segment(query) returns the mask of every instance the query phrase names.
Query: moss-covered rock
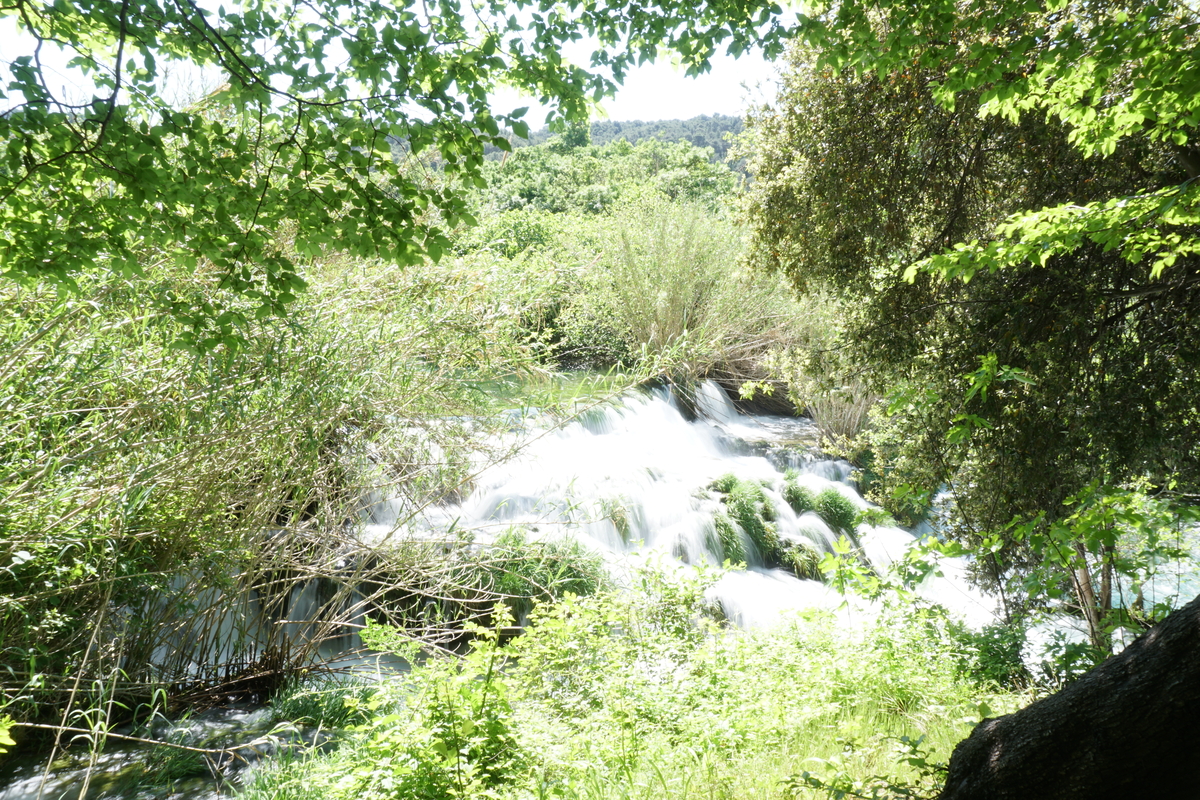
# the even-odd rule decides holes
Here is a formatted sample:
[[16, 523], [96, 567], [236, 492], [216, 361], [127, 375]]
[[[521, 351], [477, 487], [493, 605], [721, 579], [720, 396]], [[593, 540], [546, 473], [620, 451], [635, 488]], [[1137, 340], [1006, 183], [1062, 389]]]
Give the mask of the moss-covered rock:
[[714, 518], [717, 540], [723, 560], [733, 563], [746, 563], [747, 556], [739, 528], [727, 514], [720, 512]]
[[774, 506], [766, 496], [761, 485], [747, 481], [737, 481], [724, 500], [728, 513], [759, 551], [766, 557], [777, 539], [774, 522], [776, 518]]
[[[724, 552], [724, 557], [730, 561], [746, 561], [744, 540], [739, 534], [744, 533], [758, 551], [767, 566], [785, 569], [802, 578], [818, 579], [821, 575], [819, 567], [821, 555], [814, 545], [781, 537], [778, 532], [776, 507], [768, 496], [762, 483], [742, 480], [733, 475], [726, 475], [709, 485], [709, 489], [723, 495], [721, 500], [726, 510], [716, 516], [716, 532]], [[793, 477], [785, 487], [791, 487], [791, 494], [807, 502], [806, 510], [816, 507], [816, 500], [810, 491], [798, 486]]]
[[822, 572], [820, 566], [822, 559], [822, 555], [815, 546], [810, 543], [791, 540], [781, 540], [779, 548], [779, 558], [780, 566], [801, 578], [817, 580], [822, 579]]

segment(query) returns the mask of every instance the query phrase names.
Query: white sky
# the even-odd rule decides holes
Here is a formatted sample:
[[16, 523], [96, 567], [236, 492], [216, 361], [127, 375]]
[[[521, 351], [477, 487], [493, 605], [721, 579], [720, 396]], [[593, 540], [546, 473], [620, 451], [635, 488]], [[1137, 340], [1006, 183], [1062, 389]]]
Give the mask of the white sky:
[[630, 74], [616, 97], [603, 105], [611, 120], [685, 119], [703, 114], [720, 114], [740, 116], [748, 107], [775, 100], [777, 67], [757, 53], [749, 53], [738, 59], [723, 55], [716, 58], [711, 72], [694, 79], [686, 78], [681, 70], [664, 63], [646, 65]]
[[[696, 78], [686, 78], [682, 68], [677, 68], [665, 59], [630, 70], [616, 97], [605, 100], [592, 119], [607, 118], [615, 121], [683, 119], [716, 114], [741, 116], [747, 108], [774, 100], [777, 67], [754, 52], [737, 59], [724, 55], [714, 58], [712, 71]], [[518, 98], [514, 91], [498, 94], [494, 110], [501, 111], [530, 104], [531, 100]], [[533, 130], [544, 126], [546, 110], [534, 105], [525, 117]]]

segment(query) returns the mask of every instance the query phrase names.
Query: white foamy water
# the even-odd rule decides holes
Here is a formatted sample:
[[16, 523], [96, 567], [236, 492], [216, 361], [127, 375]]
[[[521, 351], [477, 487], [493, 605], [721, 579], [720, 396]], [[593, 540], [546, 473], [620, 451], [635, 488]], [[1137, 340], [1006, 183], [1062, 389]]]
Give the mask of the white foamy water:
[[[797, 483], [816, 494], [832, 487], [860, 510], [869, 506], [854, 488], [848, 463], [817, 458], [811, 451], [816, 434], [810, 421], [798, 418], [749, 416], [739, 413], [719, 385], [706, 381], [695, 390], [699, 419], [690, 422], [667, 391], [630, 395], [561, 428], [538, 428], [536, 422], [510, 435], [525, 438], [517, 458], [482, 469], [469, 496], [460, 504], [430, 510], [416, 519], [398, 522], [395, 503], [384, 501], [374, 505], [362, 536], [369, 542], [393, 537], [438, 535], [450, 528], [472, 531], [476, 540], [485, 544], [515, 525], [539, 539], [572, 538], [600, 553], [619, 574], [632, 557], [656, 553], [686, 564], [721, 566], [713, 518], [723, 508], [717, 495], [705, 489], [717, 478], [731, 473], [744, 480], [760, 482], [775, 510], [777, 532], [782, 539], [808, 543], [821, 552], [831, 552], [837, 536], [815, 512], [797, 516], [782, 496], [786, 467], [798, 470]], [[819, 581], [803, 580], [781, 569], [768, 569], [748, 538], [744, 542], [749, 569], [726, 573], [710, 592], [730, 620], [742, 626], [768, 626], [789, 611], [840, 606], [843, 599]], [[962, 608], [972, 624], [992, 614], [987, 600], [967, 589], [962, 565], [949, 564], [944, 577], [931, 579], [921, 592]], [[884, 569], [915, 540], [901, 529], [863, 529], [871, 543], [866, 554], [874, 567]]]

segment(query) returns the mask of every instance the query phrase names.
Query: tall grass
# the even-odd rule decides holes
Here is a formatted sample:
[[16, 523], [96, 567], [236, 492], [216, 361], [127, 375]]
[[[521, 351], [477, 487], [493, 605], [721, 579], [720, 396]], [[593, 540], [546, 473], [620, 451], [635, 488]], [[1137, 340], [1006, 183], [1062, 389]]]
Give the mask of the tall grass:
[[764, 367], [768, 353], [790, 342], [797, 310], [782, 282], [774, 277], [755, 275], [738, 268], [742, 250], [740, 234], [731, 222], [704, 206], [669, 200], [649, 192], [620, 206], [611, 216], [590, 220], [588, 233], [582, 236], [580, 258], [586, 262], [578, 286], [562, 316], [567, 347], [588, 348], [596, 338], [619, 342], [626, 357], [673, 362], [681, 378], [695, 379], [717, 371], [734, 380], [759, 380], [767, 377]]
[[[511, 336], [513, 321], [481, 302], [476, 274], [353, 264], [332, 259], [307, 275], [312, 287], [287, 320], [256, 322], [244, 329], [241, 350], [196, 356], [174, 346], [183, 330], [178, 320], [156, 313], [149, 294], [170, 292], [202, 302], [222, 293], [204, 274], [184, 274], [152, 266], [134, 282], [115, 277], [86, 279], [75, 296], [5, 283], [0, 288], [6, 314], [0, 322], [0, 658], [0, 712], [24, 720], [54, 716], [69, 727], [94, 730], [152, 700], [207, 691], [262, 696], [293, 666], [309, 661], [321, 639], [345, 634], [373, 601], [353, 587], [369, 569], [390, 572], [392, 587], [418, 567], [378, 557], [354, 535], [365, 497], [399, 495], [407, 514], [460, 490], [471, 475], [489, 408], [475, 381], [529, 367], [528, 351]], [[296, 600], [305, 585], [312, 587], [325, 628], [297, 640]]]

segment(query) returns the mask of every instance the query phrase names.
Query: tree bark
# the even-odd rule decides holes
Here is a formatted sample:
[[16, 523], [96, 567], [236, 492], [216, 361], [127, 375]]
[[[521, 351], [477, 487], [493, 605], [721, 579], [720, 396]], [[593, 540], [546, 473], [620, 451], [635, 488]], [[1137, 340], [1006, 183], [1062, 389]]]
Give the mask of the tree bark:
[[1200, 797], [1200, 601], [1199, 597], [1141, 636], [1130, 646], [1057, 693], [1011, 715], [985, 720], [952, 753], [946, 785], [938, 800], [1033, 800], [1171, 798]]

